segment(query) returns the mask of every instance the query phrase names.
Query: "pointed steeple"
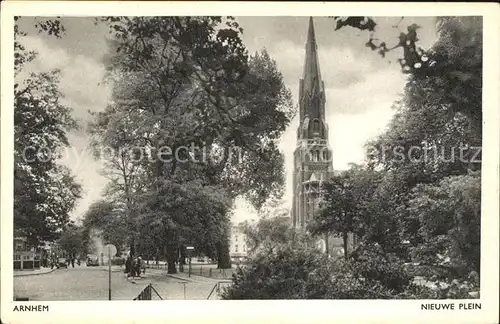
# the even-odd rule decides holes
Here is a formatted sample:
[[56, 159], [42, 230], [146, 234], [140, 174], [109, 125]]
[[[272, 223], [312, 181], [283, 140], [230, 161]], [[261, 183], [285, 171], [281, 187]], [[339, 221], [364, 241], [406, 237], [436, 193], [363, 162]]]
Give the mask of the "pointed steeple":
[[309, 95], [313, 95], [320, 91], [320, 87], [322, 84], [320, 71], [319, 66], [319, 61], [317, 51], [317, 47], [314, 26], [313, 18], [310, 16], [309, 23], [308, 34], [307, 38], [305, 60], [303, 76], [304, 84], [303, 90], [304, 94], [309, 93]]
[[313, 17], [310, 17], [309, 22], [308, 37], [307, 42], [311, 42], [316, 43], [314, 27]]

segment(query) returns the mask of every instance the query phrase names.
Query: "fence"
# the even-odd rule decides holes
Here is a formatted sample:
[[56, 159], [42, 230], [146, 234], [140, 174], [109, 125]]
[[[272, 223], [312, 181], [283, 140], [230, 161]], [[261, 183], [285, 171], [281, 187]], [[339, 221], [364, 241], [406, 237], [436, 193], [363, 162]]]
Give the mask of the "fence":
[[[235, 270], [234, 268], [228, 269], [217, 269], [215, 263], [214, 265], [210, 264], [192, 264], [191, 269], [191, 274], [216, 279], [227, 279], [232, 278], [232, 274], [233, 274]], [[164, 263], [155, 264], [157, 263], [150, 263], [148, 264], [144, 264], [145, 268], [149, 269], [168, 270], [168, 264]], [[184, 265], [183, 270], [184, 273], [188, 273], [189, 269], [189, 265]]]
[[159, 299], [162, 300], [164, 300], [162, 298], [152, 285], [153, 284], [148, 284], [141, 292], [137, 297], [133, 299], [134, 301], [137, 300], [152, 300], [153, 295], [152, 292], [154, 292]]
[[200, 265], [196, 265], [192, 267], [192, 274], [193, 274], [205, 277], [217, 279], [228, 279], [232, 278], [232, 274], [234, 273], [235, 269], [231, 268], [232, 269], [218, 269], [214, 267]]

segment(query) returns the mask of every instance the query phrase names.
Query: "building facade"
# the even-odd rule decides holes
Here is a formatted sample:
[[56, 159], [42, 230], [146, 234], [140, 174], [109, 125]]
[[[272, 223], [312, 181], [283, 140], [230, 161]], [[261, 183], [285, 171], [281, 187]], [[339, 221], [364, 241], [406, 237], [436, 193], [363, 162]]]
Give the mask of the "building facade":
[[13, 253], [13, 270], [35, 270], [41, 268], [41, 257], [43, 252], [41, 248], [35, 248], [29, 245], [26, 237], [20, 236], [14, 237]]
[[[321, 207], [323, 183], [334, 175], [332, 160], [333, 155], [329, 144], [328, 135], [329, 131], [325, 111], [326, 100], [324, 83], [321, 77], [316, 39], [313, 18], [310, 17], [305, 52], [303, 76], [299, 83], [299, 125], [297, 131], [297, 143], [294, 153], [293, 198], [291, 215], [294, 228], [304, 230], [307, 224]], [[318, 239], [317, 244], [320, 249], [328, 253], [338, 254], [338, 249], [342, 247], [342, 240], [334, 237], [326, 237]]]
[[229, 253], [231, 260], [235, 262], [242, 261], [248, 256], [246, 237], [243, 231], [243, 228], [241, 224], [237, 224], [239, 225], [232, 226], [230, 236], [230, 242]]

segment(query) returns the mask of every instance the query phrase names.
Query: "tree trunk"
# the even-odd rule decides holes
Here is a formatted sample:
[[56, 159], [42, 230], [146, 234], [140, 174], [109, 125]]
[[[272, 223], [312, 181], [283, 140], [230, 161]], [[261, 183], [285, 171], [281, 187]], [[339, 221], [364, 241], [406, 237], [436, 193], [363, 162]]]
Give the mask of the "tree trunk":
[[167, 273], [169, 274], [173, 274], [177, 273], [177, 270], [175, 264], [176, 259], [177, 259], [176, 255], [177, 249], [176, 250], [175, 246], [168, 246], [167, 249]]
[[229, 254], [229, 247], [228, 242], [226, 242], [218, 244], [218, 264], [217, 268], [220, 269], [227, 269], [231, 268], [231, 262]]
[[182, 245], [180, 251], [180, 263], [183, 263], [181, 264], [186, 265], [187, 251], [186, 246]]
[[136, 252], [135, 249], [135, 241], [133, 237], [131, 238], [130, 247], [130, 255], [133, 256], [134, 256]]
[[184, 246], [181, 246], [179, 252], [180, 256], [179, 263], [179, 271], [182, 272], [184, 271], [184, 265], [186, 264], [185, 260], [186, 256], [186, 251]]
[[330, 234], [326, 233], [325, 236], [325, 252], [328, 257], [329, 253], [329, 242], [328, 237], [329, 239], [328, 235]]
[[347, 232], [344, 232], [343, 235], [343, 240], [344, 252], [344, 256], [346, 260], [348, 257], [348, 236]]

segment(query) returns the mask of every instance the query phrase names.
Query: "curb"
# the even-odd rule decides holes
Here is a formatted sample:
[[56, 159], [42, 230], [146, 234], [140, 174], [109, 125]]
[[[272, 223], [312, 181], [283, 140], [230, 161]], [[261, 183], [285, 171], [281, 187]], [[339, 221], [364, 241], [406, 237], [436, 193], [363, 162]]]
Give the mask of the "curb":
[[194, 281], [190, 278], [183, 278], [183, 277], [170, 274], [166, 274], [166, 276], [179, 280], [190, 282], [192, 282]]
[[179, 276], [168, 274], [167, 275], [167, 276], [180, 280], [196, 283], [205, 284], [212, 284], [217, 283], [224, 280], [221, 279], [221, 280], [213, 278], [209, 278], [195, 275], [192, 274], [190, 278], [186, 278]]
[[58, 269], [56, 267], [55, 269], [51, 269], [47, 271], [41, 272], [21, 272], [16, 274], [14, 271], [14, 277], [18, 277], [29, 276], [39, 275], [48, 274]]
[[[175, 279], [189, 282], [200, 283], [214, 283], [218, 282], [222, 280], [229, 280], [229, 278], [227, 279], [221, 279], [211, 278], [200, 276], [195, 274], [191, 274], [191, 277], [184, 277], [174, 274], [168, 274], [163, 272], [164, 275]], [[150, 269], [153, 270], [159, 270], [157, 269]]]
[[[124, 269], [111, 269], [111, 272], [123, 272]], [[107, 268], [101, 268], [101, 271], [105, 271], [107, 272], [110, 270]]]

